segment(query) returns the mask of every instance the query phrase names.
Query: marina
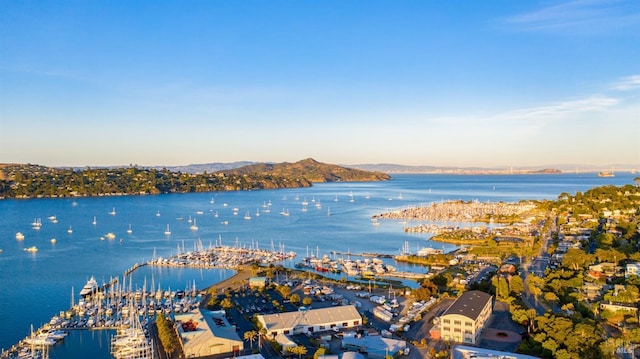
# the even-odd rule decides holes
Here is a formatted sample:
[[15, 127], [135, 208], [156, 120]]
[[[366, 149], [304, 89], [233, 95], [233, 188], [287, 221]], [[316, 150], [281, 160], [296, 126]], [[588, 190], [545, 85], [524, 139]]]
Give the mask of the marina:
[[[632, 176], [621, 173], [612, 178], [603, 178], [596, 175], [498, 176], [397, 175], [393, 181], [376, 183], [327, 183], [308, 188], [265, 191], [178, 194], [151, 196], [128, 196], [18, 200], [0, 200], [0, 209], [4, 215], [0, 219], [0, 268], [3, 272], [0, 287], [8, 288], [0, 299], [0, 346], [5, 353], [31, 335], [31, 327], [44, 328], [56, 315], [70, 325], [52, 329], [67, 331], [69, 335], [48, 348], [51, 357], [84, 358], [88, 352], [78, 348], [79, 341], [92, 348], [93, 358], [111, 358], [111, 344], [116, 321], [124, 319], [123, 311], [133, 311], [123, 304], [143, 295], [147, 300], [144, 310], [151, 312], [151, 283], [157, 293], [160, 286], [163, 295], [159, 304], [153, 295], [154, 304], [165, 310], [168, 304], [164, 291], [176, 292], [170, 304], [173, 309], [178, 291], [190, 292], [196, 284], [196, 292], [231, 276], [235, 272], [203, 254], [185, 256], [190, 252], [205, 252], [212, 248], [272, 249], [279, 253], [304, 253], [307, 247], [318, 248], [317, 260], [327, 255], [338, 262], [341, 256], [354, 262], [377, 258], [396, 269], [394, 273], [424, 273], [424, 267], [395, 261], [390, 257], [401, 253], [406, 241], [412, 249], [432, 248], [448, 252], [457, 248], [453, 245], [431, 242], [429, 233], [405, 233], [406, 224], [397, 219], [381, 219], [379, 225], [371, 226], [371, 216], [410, 206], [447, 200], [516, 201], [523, 199], [556, 198], [560, 192], [583, 191], [596, 185], [632, 183]], [[84, 300], [84, 315], [80, 316], [80, 291], [92, 276], [100, 286], [114, 282], [103, 291], [105, 298]], [[267, 212], [268, 208], [301, 208], [304, 197], [327, 203], [332, 201], [331, 216], [314, 205], [307, 206], [307, 212], [289, 210], [289, 216], [278, 215], [279, 210]], [[303, 259], [287, 257], [276, 263], [292, 268]], [[247, 220], [233, 212], [251, 213], [260, 207], [260, 215]], [[190, 230], [189, 216], [197, 219], [198, 231]], [[70, 291], [75, 293], [76, 305], [70, 306]], [[50, 217], [53, 212], [58, 222], [37, 220]], [[125, 233], [130, 224], [136, 230], [132, 233]], [[113, 239], [105, 239], [105, 233], [113, 233]], [[156, 262], [161, 257], [167, 259], [167, 264]], [[69, 226], [73, 226], [73, 234], [66, 233]], [[24, 251], [35, 246], [38, 252]], [[57, 239], [55, 246], [50, 243], [51, 237]], [[329, 276], [347, 275], [325, 272]], [[140, 263], [130, 272], [133, 263]], [[67, 320], [67, 311], [74, 314]]]

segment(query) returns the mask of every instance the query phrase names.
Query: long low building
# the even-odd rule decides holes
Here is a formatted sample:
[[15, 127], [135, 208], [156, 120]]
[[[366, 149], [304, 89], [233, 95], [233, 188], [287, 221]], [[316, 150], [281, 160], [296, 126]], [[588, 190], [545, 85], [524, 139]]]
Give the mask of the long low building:
[[376, 359], [378, 358], [383, 359], [389, 356], [395, 357], [400, 353], [404, 353], [407, 346], [406, 341], [388, 338], [385, 338], [377, 335], [375, 336], [353, 337], [347, 337], [342, 339], [342, 348], [359, 352], [366, 352], [369, 359]]
[[475, 359], [484, 358], [517, 359], [538, 359], [538, 357], [531, 356], [527, 355], [508, 352], [480, 348], [468, 346], [458, 345], [454, 345], [451, 350], [450, 358], [455, 359]]
[[266, 330], [268, 334], [274, 337], [280, 334], [303, 334], [326, 331], [335, 328], [347, 328], [359, 326], [362, 322], [362, 318], [354, 305], [324, 308], [263, 315], [258, 315], [258, 320]]
[[192, 358], [227, 353], [232, 353], [235, 355], [242, 352], [244, 345], [243, 341], [236, 332], [236, 327], [228, 323], [224, 311], [210, 311], [198, 308], [193, 311], [183, 314], [176, 315], [175, 318], [181, 339], [185, 357]]

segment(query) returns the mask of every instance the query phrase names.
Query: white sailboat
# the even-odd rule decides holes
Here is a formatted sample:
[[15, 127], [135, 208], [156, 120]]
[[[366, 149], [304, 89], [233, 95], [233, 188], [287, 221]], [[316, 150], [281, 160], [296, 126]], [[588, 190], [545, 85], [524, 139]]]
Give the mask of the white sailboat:
[[194, 217], [193, 222], [193, 223], [190, 227], [191, 230], [198, 230], [198, 227], [196, 223], [196, 219]]
[[114, 206], [111, 212], [108, 213], [111, 215], [116, 215], [116, 211]]
[[164, 233], [166, 235], [170, 235], [171, 233], [170, 228], [168, 223], [166, 229]]
[[72, 234], [73, 233], [72, 226], [70, 225], [68, 230], [66, 231], [70, 234]]
[[244, 217], [245, 220], [251, 220], [251, 217], [249, 211], [247, 211]]
[[97, 223], [96, 216], [94, 216], [92, 223], [94, 225], [98, 224]]
[[132, 232], [131, 224], [129, 224], [129, 227], [127, 231], [128, 234], [131, 234]]

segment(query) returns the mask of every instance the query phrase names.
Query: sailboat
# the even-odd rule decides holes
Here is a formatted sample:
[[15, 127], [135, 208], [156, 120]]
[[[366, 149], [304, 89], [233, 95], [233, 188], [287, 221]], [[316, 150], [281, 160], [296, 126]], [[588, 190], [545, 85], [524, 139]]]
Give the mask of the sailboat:
[[245, 220], [251, 220], [251, 215], [250, 217], [249, 211], [247, 211], [244, 217]]
[[128, 234], [131, 234], [132, 232], [131, 224], [129, 224], [129, 227], [127, 231]]
[[116, 211], [114, 206], [111, 212], [108, 213], [111, 215], [116, 215]]
[[72, 226], [70, 225], [68, 230], [66, 231], [70, 234], [72, 234], [73, 233]]
[[98, 224], [97, 223], [96, 216], [94, 216], [92, 223], [94, 225]]
[[166, 229], [164, 233], [166, 235], [170, 235], [171, 233], [170, 228], [168, 223]]
[[196, 223], [196, 219], [194, 217], [193, 222], [193, 223], [190, 227], [191, 230], [198, 230], [198, 227]]

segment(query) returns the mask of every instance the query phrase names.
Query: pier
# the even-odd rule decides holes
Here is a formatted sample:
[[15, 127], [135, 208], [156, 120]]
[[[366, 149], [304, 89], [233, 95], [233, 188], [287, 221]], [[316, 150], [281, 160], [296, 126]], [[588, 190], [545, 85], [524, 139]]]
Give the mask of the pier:
[[366, 252], [357, 252], [355, 253], [351, 252], [331, 251], [332, 256], [333, 255], [344, 255], [362, 257], [384, 258], [393, 258], [393, 255], [380, 253]]

